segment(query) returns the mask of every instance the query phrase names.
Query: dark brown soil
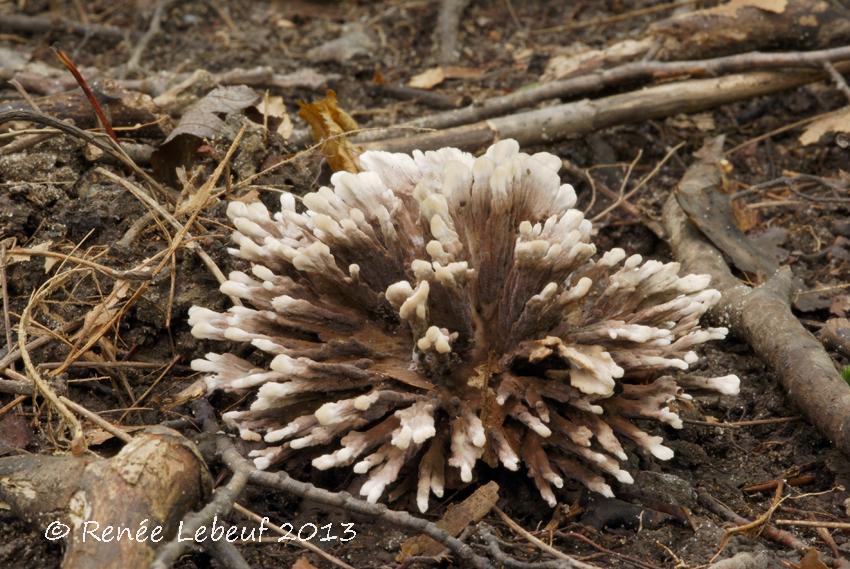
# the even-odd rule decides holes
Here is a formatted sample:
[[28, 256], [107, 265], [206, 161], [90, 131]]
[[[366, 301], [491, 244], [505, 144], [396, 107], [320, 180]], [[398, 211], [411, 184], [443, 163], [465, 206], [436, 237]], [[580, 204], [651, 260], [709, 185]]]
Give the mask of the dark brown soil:
[[[729, 521], [706, 508], [704, 497], [710, 495], [744, 518], [753, 519], [770, 507], [772, 493], [746, 495], [741, 487], [785, 477], [801, 466], [815, 476], [804, 486], [787, 488], [777, 517], [807, 519], [811, 511], [847, 522], [850, 464], [803, 419], [756, 426], [725, 428], [689, 423], [682, 430], [664, 429], [676, 456], [665, 464], [632, 453], [629, 465], [639, 484], [616, 489], [619, 500], [600, 500], [575, 487], [561, 491], [562, 503], [574, 506], [555, 513], [540, 500], [525, 476], [480, 472], [481, 478], [494, 477], [501, 486], [500, 508], [532, 532], [555, 520], [556, 533], [539, 535], [564, 552], [605, 567], [635, 567], [635, 558], [650, 567], [697, 567], [713, 558]], [[381, 94], [371, 82], [378, 71], [387, 83], [401, 83], [435, 64], [431, 37], [438, 3], [426, 1], [353, 2], [235, 0], [231, 2], [177, 2], [167, 12], [162, 32], [147, 49], [141, 63], [148, 72], [205, 69], [215, 72], [270, 64], [281, 74], [307, 67], [340, 77], [330, 82], [343, 106], [364, 126], [389, 125], [436, 110]], [[21, 247], [52, 241], [54, 249], [85, 255], [116, 269], [127, 269], [168, 246], [161, 232], [153, 225], [127, 247], [114, 245], [147, 210], [129, 192], [95, 172], [78, 139], [54, 137], [23, 152], [0, 157], [0, 240], [13, 237]], [[195, 379], [187, 363], [212, 347], [190, 337], [185, 312], [195, 302], [217, 309], [227, 305], [214, 280], [195, 254], [181, 250], [172, 271], [157, 280], [129, 309], [111, 338], [119, 359], [165, 363], [180, 358], [162, 379], [158, 369], [121, 369], [136, 396], [153, 387], [138, 411], [119, 412], [131, 403], [115, 370], [70, 369], [63, 378], [73, 399], [120, 425], [153, 424], [189, 415], [188, 407], [169, 408], [167, 402]], [[778, 95], [721, 107], [706, 115], [714, 124], [708, 131], [684, 116], [616, 128], [539, 148], [567, 159], [578, 169], [607, 164], [592, 171], [596, 180], [617, 191], [628, 163], [642, 150], [632, 178], [646, 176], [674, 145], [685, 144], [632, 201], [651, 217], [658, 218], [661, 205], [707, 136], [726, 134], [728, 148], [788, 124], [846, 104], [840, 93], [829, 84], [816, 84]], [[472, 3], [461, 24], [462, 66], [485, 70], [479, 80], [449, 79], [436, 90], [477, 100], [536, 83], [550, 55], [576, 41], [600, 47], [614, 39], [639, 38], [649, 23], [667, 13], [627, 18], [615, 24], [549, 34], [533, 31], [568, 21], [623, 13], [655, 2], [642, 0], [564, 3], [486, 0]], [[749, 233], [772, 245], [811, 291], [798, 297], [801, 318], [815, 330], [848, 295], [850, 257], [847, 201], [803, 199], [778, 186], [736, 201]], [[743, 382], [740, 397], [701, 397], [683, 414], [691, 420], [729, 422], [798, 416], [767, 368], [742, 344], [731, 338], [709, 348], [699, 371], [707, 375], [739, 374]], [[355, 522], [356, 539], [326, 549], [355, 567], [392, 567], [405, 532], [273, 492], [252, 489], [239, 501], [280, 524]], [[798, 143], [799, 129], [793, 129], [729, 154], [731, 192], [793, 172], [847, 180], [850, 167], [847, 150], [832, 140], [804, 148]], [[51, 66], [59, 66], [48, 46], [58, 41], [81, 68], [96, 68], [107, 74], [127, 60], [134, 44], [51, 32], [35, 34], [0, 34], [0, 47], [25, 52]], [[42, 531], [16, 519], [0, 504], [0, 568], [58, 568], [63, 548], [43, 538]], [[150, 9], [125, 9], [122, 2], [20, 1], [27, 15], [54, 13], [78, 20], [80, 4], [89, 20], [141, 33], [147, 28]], [[72, 280], [54, 293], [49, 310], [40, 310], [37, 320], [50, 329], [84, 315], [113, 285], [112, 279], [96, 274]], [[638, 220], [619, 210], [600, 221], [600, 242], [658, 258], [669, 257], [669, 250]], [[350, 22], [361, 22], [376, 44], [372, 52], [341, 63], [310, 63], [306, 51], [336, 37]], [[308, 192], [328, 174], [319, 157], [312, 154], [261, 180], [266, 186]], [[10, 306], [15, 322], [31, 293], [47, 280], [42, 257], [8, 267]], [[250, 133], [233, 162], [233, 181], [247, 177], [290, 149], [277, 140], [267, 146], [259, 133]], [[209, 234], [200, 243], [226, 273], [240, 264], [226, 254], [228, 228], [223, 203], [204, 211], [201, 222]], [[306, 551], [292, 545], [256, 544], [239, 547], [253, 568], [288, 567]], [[769, 551], [775, 567], [800, 560], [800, 553], [762, 537], [741, 535], [731, 539], [721, 557], [740, 551]], [[53, 453], [52, 418], [26, 401], [22, 407], [33, 434], [25, 451]], [[485, 521], [496, 527], [510, 554], [529, 562], [546, 558], [491, 514]], [[329, 488], [344, 489], [350, 480], [288, 463], [292, 475]], [[226, 137], [212, 144], [190, 174], [203, 181], [230, 144]], [[786, 529], [830, 559], [836, 555], [814, 529]], [[294, 117], [298, 100], [322, 97], [324, 90], [295, 89], [280, 92]], [[35, 353], [38, 362], [61, 362], [68, 352], [58, 341]], [[203, 552], [187, 555], [178, 566], [184, 569], [219, 566]], [[830, 532], [840, 554], [850, 560], [850, 533]], [[587, 180], [575, 178], [581, 206], [592, 202]], [[13, 88], [0, 84], [0, 106], [20, 100]], [[603, 552], [568, 535], [579, 532], [609, 552]], [[116, 451], [114, 440], [94, 448], [105, 455]], [[591, 210], [601, 212], [611, 201], [600, 195]], [[332, 566], [311, 552], [306, 557], [319, 568]], [[800, 190], [821, 197], [833, 196], [822, 187]], [[117, 166], [105, 164], [105, 168], [130, 177]], [[0, 5], [0, 19], [13, 8]], [[13, 398], [0, 394], [0, 408]], [[0, 421], [0, 456], [5, 432]], [[675, 506], [690, 512], [689, 523]], [[442, 507], [428, 514], [438, 519]], [[836, 353], [839, 366], [849, 363]], [[274, 191], [261, 196], [274, 201]]]

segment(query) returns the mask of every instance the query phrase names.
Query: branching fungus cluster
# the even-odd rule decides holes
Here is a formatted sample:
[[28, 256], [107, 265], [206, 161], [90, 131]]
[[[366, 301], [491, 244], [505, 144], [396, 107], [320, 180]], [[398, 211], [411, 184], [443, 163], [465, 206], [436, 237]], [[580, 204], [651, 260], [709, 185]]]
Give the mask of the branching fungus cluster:
[[258, 468], [266, 468], [294, 450], [317, 446], [325, 450], [311, 462], [318, 470], [352, 465], [355, 473], [367, 475], [360, 493], [374, 502], [401, 476], [416, 476], [418, 508], [425, 512], [432, 493], [440, 498], [450, 477], [470, 483], [478, 461], [512, 470], [525, 469], [548, 504], [557, 502], [553, 489], [571, 478], [602, 494], [612, 495], [606, 476], [628, 484], [633, 478], [620, 466], [626, 459], [624, 440], [664, 461], [673, 455], [660, 438], [637, 427], [635, 419], [652, 419], [680, 428], [676, 402], [688, 399], [683, 386], [737, 394], [738, 377], [700, 378], [665, 375], [687, 368], [699, 359], [693, 348], [726, 335], [725, 328], [701, 328], [698, 319], [720, 297], [705, 275], [678, 276], [678, 263], [663, 263], [613, 249], [597, 257], [589, 221], [576, 209], [574, 188], [559, 181], [560, 159], [550, 154], [523, 154], [514, 140], [497, 142], [479, 158], [452, 148], [410, 155], [368, 151], [359, 157], [362, 173], [337, 172], [327, 186], [302, 198], [282, 193], [280, 211], [272, 215], [262, 203], [230, 202], [227, 214], [236, 228], [231, 253], [251, 263], [250, 273], [234, 271], [220, 290], [245, 302], [222, 313], [195, 306], [189, 311], [193, 334], [198, 338], [247, 342], [268, 355], [266, 366], [229, 354], [211, 353], [191, 364], [206, 374], [207, 388], [252, 395], [250, 408], [225, 413], [223, 418], [247, 440], [266, 443], [251, 453]]

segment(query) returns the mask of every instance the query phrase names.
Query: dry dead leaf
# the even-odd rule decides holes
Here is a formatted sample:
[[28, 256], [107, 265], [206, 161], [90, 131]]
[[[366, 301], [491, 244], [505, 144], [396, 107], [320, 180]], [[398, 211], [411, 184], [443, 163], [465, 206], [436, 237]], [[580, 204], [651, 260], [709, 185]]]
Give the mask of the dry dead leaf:
[[291, 569], [319, 569], [314, 565], [304, 556], [300, 557], [292, 564]]
[[343, 26], [340, 37], [313, 48], [308, 51], [306, 55], [311, 62], [320, 62], [335, 61], [339, 63], [344, 63], [355, 56], [368, 55], [375, 49], [375, 43], [363, 26], [357, 23], [351, 23]]
[[757, 208], [748, 208], [746, 203], [739, 201], [732, 201], [731, 204], [732, 213], [736, 224], [740, 230], [746, 233], [760, 225], [761, 221]]
[[260, 97], [258, 93], [249, 87], [241, 85], [216, 88], [194, 104], [184, 113], [177, 126], [168, 136], [165, 141], [166, 144], [182, 134], [189, 135], [201, 139], [213, 138], [219, 134], [224, 126], [224, 121], [221, 116], [244, 110], [255, 103]]
[[[495, 505], [498, 500], [499, 487], [496, 482], [492, 481], [478, 489], [462, 502], [449, 506], [441, 519], [436, 522], [437, 526], [453, 536], [457, 536], [468, 526], [481, 520]], [[446, 548], [442, 545], [426, 535], [420, 535], [405, 540], [401, 547], [401, 551], [397, 557], [397, 561], [402, 562], [409, 557], [416, 556], [436, 556]]]
[[261, 124], [267, 120], [267, 124], [268, 128], [278, 133], [284, 140], [288, 140], [293, 131], [293, 124], [282, 97], [279, 96], [263, 97], [256, 105], [250, 108], [255, 110], [258, 116], [248, 117]]
[[705, 10], [706, 13], [717, 15], [730, 16], [735, 16], [739, 9], [746, 7], [753, 7], [768, 12], [779, 14], [784, 12], [788, 4], [788, 0], [731, 0], [730, 2]]
[[850, 133], [850, 107], [846, 107], [834, 113], [828, 115], [809, 124], [809, 125], [799, 137], [799, 142], [804, 145], [810, 145], [818, 142], [822, 136], [828, 133]]
[[484, 75], [485, 69], [459, 66], [444, 66], [443, 71], [446, 79], [467, 79], [472, 80], [481, 78]]
[[407, 84], [411, 87], [428, 90], [442, 83], [445, 79], [445, 73], [442, 67], [433, 67], [422, 72], [412, 77]]
[[[728, 257], [737, 268], [752, 275], [761, 282], [769, 276], [774, 274], [778, 268], [778, 263], [756, 247], [750, 239], [735, 225], [732, 203], [728, 194], [723, 193], [712, 185], [692, 185], [682, 184], [676, 190], [675, 195], [679, 204], [690, 220], [715, 246]], [[717, 137], [707, 142], [696, 155], [701, 158], [720, 161], [724, 137]]]
[[341, 171], [358, 172], [357, 159], [361, 151], [348, 140], [344, 133], [358, 129], [357, 123], [343, 110], [338, 105], [335, 91], [329, 90], [325, 98], [311, 103], [300, 102], [299, 116], [309, 124], [314, 141], [323, 142], [322, 151], [333, 171]]
[[[7, 265], [9, 265], [20, 262], [27, 262], [32, 259], [32, 255], [21, 253], [16, 254], [8, 254], [6, 258]], [[45, 252], [49, 251], [53, 241], [47, 241], [28, 248], [34, 252]], [[49, 257], [45, 257], [45, 272], [48, 272], [52, 266], [56, 263], [57, 259]]]
[[129, 294], [130, 284], [128, 281], [120, 280], [116, 280], [110, 293], [100, 303], [96, 305], [86, 314], [83, 325], [72, 337], [73, 342], [78, 346], [89, 340], [96, 330], [110, 321], [121, 308], [123, 299]]
[[828, 566], [821, 560], [819, 552], [813, 548], [809, 548], [799, 564], [799, 569], [828, 569]]
[[408, 82], [408, 86], [416, 88], [428, 90], [438, 85], [447, 79], [479, 79], [485, 72], [481, 69], [457, 66], [438, 66], [426, 70], [412, 77]]
[[577, 42], [569, 47], [567, 52], [555, 55], [548, 60], [541, 78], [544, 82], [562, 79], [583, 72], [605, 66], [618, 64], [633, 60], [647, 52], [652, 45], [652, 37], [641, 40], [624, 40], [602, 49], [592, 49], [583, 43]]
[[835, 297], [832, 301], [829, 308], [830, 313], [838, 317], [846, 317], [850, 311], [850, 295], [846, 294], [843, 294]]

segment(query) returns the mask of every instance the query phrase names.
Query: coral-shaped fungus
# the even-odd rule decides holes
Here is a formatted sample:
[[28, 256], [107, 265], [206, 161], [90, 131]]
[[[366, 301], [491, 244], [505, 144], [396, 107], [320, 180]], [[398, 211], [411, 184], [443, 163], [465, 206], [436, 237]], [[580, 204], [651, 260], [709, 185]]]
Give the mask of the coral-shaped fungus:
[[251, 453], [258, 468], [267, 468], [294, 449], [322, 447], [312, 466], [321, 470], [352, 465], [355, 473], [368, 475], [359, 492], [374, 503], [402, 473], [417, 477], [417, 507], [425, 512], [431, 494], [441, 497], [451, 468], [467, 483], [479, 461], [515, 470], [523, 466], [548, 504], [557, 502], [552, 489], [570, 478], [603, 495], [612, 496], [606, 475], [628, 484], [633, 479], [622, 467], [625, 440], [665, 461], [673, 451], [634, 423], [634, 419], [651, 419], [681, 428], [675, 401], [689, 399], [682, 386], [737, 394], [738, 377], [675, 379], [664, 372], [686, 369], [697, 360], [696, 345], [726, 336], [726, 328], [700, 328], [698, 319], [720, 297], [705, 275], [678, 276], [679, 265], [629, 256], [619, 247], [596, 257], [590, 222], [575, 208], [575, 190], [559, 180], [560, 159], [548, 153], [524, 154], [513, 139], [494, 144], [479, 158], [451, 147], [408, 155], [368, 151], [359, 157], [361, 173], [336, 172], [331, 185], [299, 199], [288, 193], [281, 194], [281, 211], [272, 215], [262, 203], [230, 202], [227, 214], [235, 226], [232, 254], [251, 262], [251, 274], [233, 271], [220, 290], [245, 302], [222, 313], [195, 306], [189, 311], [192, 332], [197, 338], [246, 342], [269, 356], [262, 368], [236, 355], [211, 353], [191, 365], [206, 374], [207, 388], [252, 395], [249, 409], [224, 413], [224, 420], [247, 440], [267, 443]]

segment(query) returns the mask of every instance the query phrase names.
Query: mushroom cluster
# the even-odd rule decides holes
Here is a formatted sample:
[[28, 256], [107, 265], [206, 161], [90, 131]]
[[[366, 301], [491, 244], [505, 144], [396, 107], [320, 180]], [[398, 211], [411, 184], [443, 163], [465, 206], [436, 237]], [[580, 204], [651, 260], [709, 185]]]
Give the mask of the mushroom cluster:
[[359, 157], [361, 173], [336, 172], [330, 184], [300, 198], [282, 193], [280, 211], [271, 214], [263, 203], [230, 202], [227, 213], [234, 226], [232, 254], [250, 262], [250, 272], [233, 271], [220, 291], [245, 302], [222, 313], [196, 306], [189, 312], [194, 337], [248, 343], [266, 356], [261, 365], [229, 353], [212, 353], [192, 362], [193, 369], [206, 373], [207, 388], [250, 395], [250, 407], [222, 414], [225, 422], [247, 440], [265, 443], [251, 453], [258, 468], [265, 469], [297, 449], [321, 447], [311, 464], [319, 470], [347, 466], [365, 476], [359, 493], [374, 503], [399, 477], [415, 476], [418, 509], [426, 512], [431, 494], [441, 497], [448, 480], [472, 481], [478, 461], [512, 470], [525, 469], [548, 504], [556, 504], [555, 490], [570, 478], [603, 495], [612, 496], [607, 476], [629, 484], [633, 478], [620, 466], [627, 459], [624, 442], [666, 461], [673, 454], [660, 437], [642, 430], [634, 420], [650, 419], [681, 428], [676, 402], [689, 399], [683, 387], [738, 393], [738, 377], [670, 376], [698, 361], [697, 345], [726, 336], [726, 328], [700, 328], [699, 319], [720, 297], [705, 275], [679, 275], [679, 264], [646, 260], [617, 248], [597, 256], [590, 223], [575, 206], [575, 191], [559, 180], [560, 159], [548, 153], [524, 154], [514, 140], [503, 140], [478, 157], [453, 148], [407, 154], [367, 152]]

